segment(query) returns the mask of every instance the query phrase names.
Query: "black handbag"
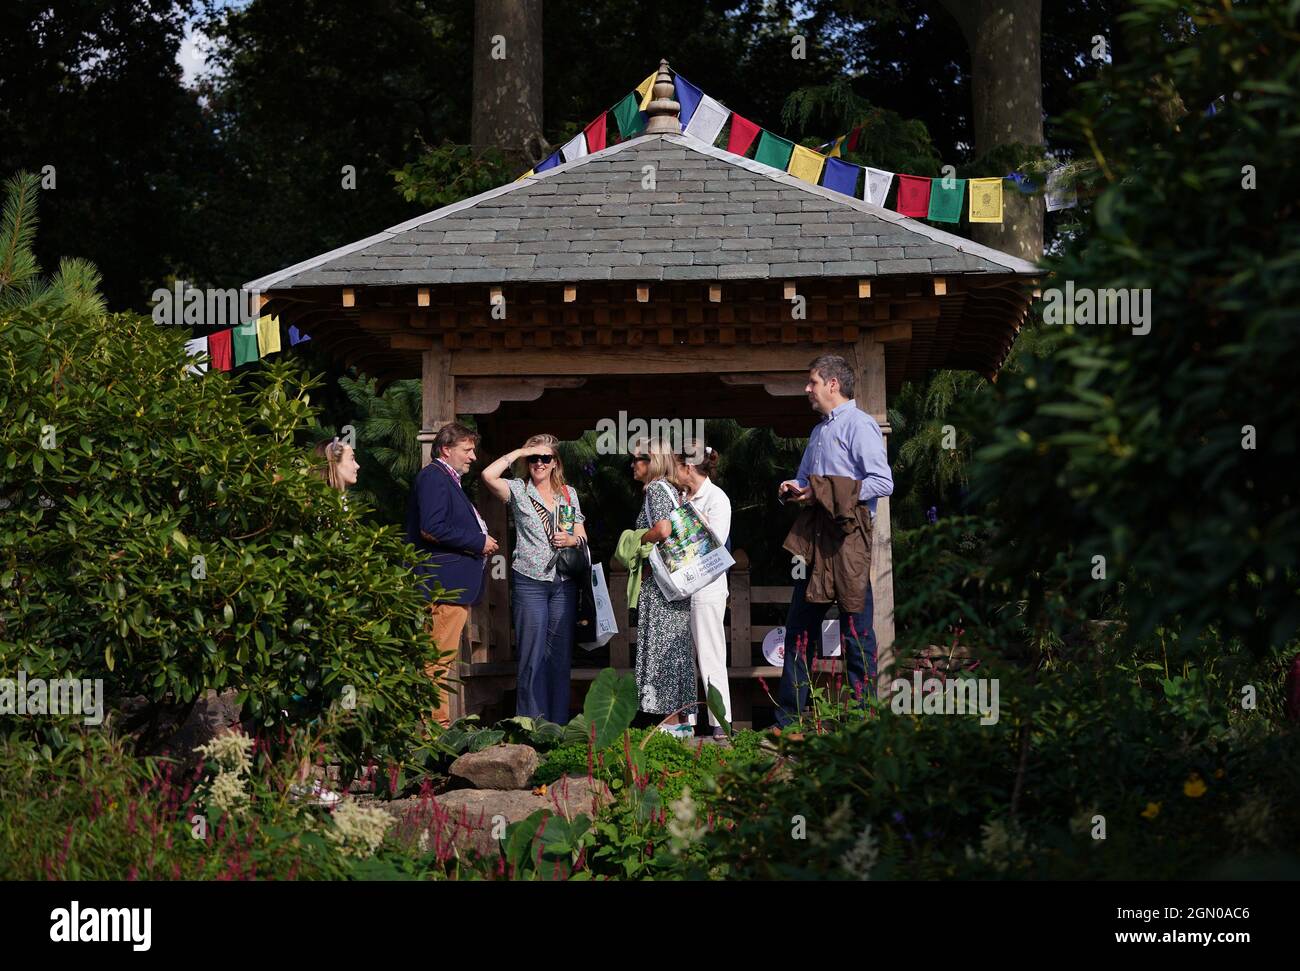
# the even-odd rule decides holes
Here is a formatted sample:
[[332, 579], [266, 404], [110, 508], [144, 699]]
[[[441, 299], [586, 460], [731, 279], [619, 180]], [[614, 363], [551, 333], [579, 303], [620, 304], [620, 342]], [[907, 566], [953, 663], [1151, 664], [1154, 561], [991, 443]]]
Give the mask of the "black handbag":
[[590, 558], [586, 539], [580, 538], [577, 546], [560, 548], [557, 553], [556, 568], [559, 575], [569, 578], [582, 580], [590, 574]]

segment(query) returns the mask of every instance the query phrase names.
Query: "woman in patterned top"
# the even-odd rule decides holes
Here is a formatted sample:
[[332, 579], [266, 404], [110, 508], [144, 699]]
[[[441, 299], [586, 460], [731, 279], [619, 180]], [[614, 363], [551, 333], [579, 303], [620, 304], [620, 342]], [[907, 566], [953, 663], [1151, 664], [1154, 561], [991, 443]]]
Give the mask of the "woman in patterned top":
[[[690, 628], [691, 598], [673, 601], [664, 598], [646, 563], [638, 600], [638, 630], [636, 654], [636, 675], [641, 711], [668, 716], [662, 729], [680, 738], [687, 738], [694, 733], [689, 717], [697, 698], [696, 674], [693, 643]], [[668, 444], [659, 439], [635, 441], [632, 446], [632, 467], [634, 478], [643, 485], [644, 501], [635, 525], [637, 529], [647, 529], [642, 543], [658, 543], [672, 535], [669, 516], [680, 502], [675, 457]]]
[[[512, 609], [518, 653], [517, 714], [564, 724], [569, 720], [570, 678], [576, 619], [577, 582], [560, 574], [556, 569], [559, 550], [579, 545], [586, 540], [584, 521], [576, 491], [566, 485], [556, 436], [543, 434], [530, 437], [522, 447], [498, 459], [482, 471], [482, 482], [491, 493], [510, 507], [517, 532], [512, 561]], [[527, 474], [510, 479], [501, 478], [507, 467], [519, 459], [526, 463]]]

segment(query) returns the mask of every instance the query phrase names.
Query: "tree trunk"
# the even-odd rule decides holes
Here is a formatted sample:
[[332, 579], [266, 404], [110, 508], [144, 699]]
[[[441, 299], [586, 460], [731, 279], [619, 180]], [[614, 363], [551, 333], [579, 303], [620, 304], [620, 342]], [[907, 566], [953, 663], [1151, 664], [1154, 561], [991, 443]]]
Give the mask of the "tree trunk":
[[[941, 4], [958, 23], [969, 48], [972, 67], [972, 114], [976, 155], [983, 155], [998, 147], [1012, 144], [1043, 145], [1041, 58], [1041, 0], [940, 0]], [[1014, 190], [1004, 193], [1004, 223], [972, 225], [975, 241], [1031, 261], [1040, 260], [1043, 249], [1043, 197], [1025, 196]], [[1042, 177], [1034, 180], [1041, 189]]]
[[522, 171], [541, 160], [543, 103], [542, 26], [543, 0], [477, 0], [475, 10], [471, 143], [476, 150], [496, 148]]

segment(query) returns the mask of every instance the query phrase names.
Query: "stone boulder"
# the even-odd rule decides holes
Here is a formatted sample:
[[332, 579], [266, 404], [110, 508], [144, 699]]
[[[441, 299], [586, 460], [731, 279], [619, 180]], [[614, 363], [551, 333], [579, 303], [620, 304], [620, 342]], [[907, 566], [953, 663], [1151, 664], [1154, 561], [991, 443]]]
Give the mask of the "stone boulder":
[[507, 824], [521, 821], [541, 809], [561, 815], [592, 815], [593, 809], [613, 799], [612, 792], [602, 783], [592, 784], [584, 775], [564, 778], [544, 790], [459, 789], [432, 796], [391, 801], [381, 805], [398, 818], [397, 835], [400, 841], [430, 849], [451, 847], [463, 855], [471, 851], [495, 858], [499, 853], [498, 843], [493, 834], [494, 819], [501, 816]]
[[468, 753], [457, 758], [450, 767], [450, 774], [454, 777], [466, 780], [477, 790], [521, 790], [527, 787], [539, 763], [538, 753], [530, 746], [518, 744], [503, 744], [490, 747], [478, 752]]

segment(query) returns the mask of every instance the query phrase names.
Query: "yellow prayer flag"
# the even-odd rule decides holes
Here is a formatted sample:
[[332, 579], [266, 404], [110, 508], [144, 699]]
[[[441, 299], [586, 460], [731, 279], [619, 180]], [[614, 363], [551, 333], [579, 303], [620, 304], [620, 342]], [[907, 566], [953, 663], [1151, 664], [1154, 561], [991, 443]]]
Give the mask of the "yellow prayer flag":
[[652, 98], [653, 87], [658, 71], [654, 71], [634, 90], [642, 97], [639, 104], [639, 110], [644, 112]]
[[534, 174], [535, 169], [530, 169], [517, 178], [515, 181], [520, 181]]
[[969, 221], [973, 223], [1003, 223], [1003, 194], [1001, 178], [980, 178], [968, 180], [968, 194], [969, 198], [968, 209]]
[[826, 157], [811, 149], [795, 145], [786, 170], [791, 174], [814, 185], [818, 183]]
[[841, 150], [847, 136], [841, 136], [834, 140], [834, 144], [831, 150], [828, 154], [828, 157], [833, 157], [837, 158], [841, 157]]
[[281, 351], [280, 330], [280, 322], [278, 316], [264, 315], [258, 318], [256, 326], [258, 350], [259, 356], [263, 357], [270, 353]]

